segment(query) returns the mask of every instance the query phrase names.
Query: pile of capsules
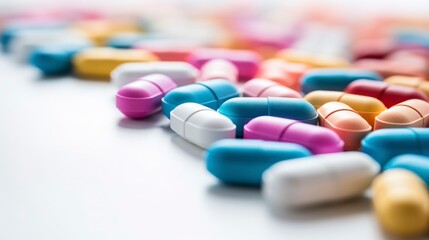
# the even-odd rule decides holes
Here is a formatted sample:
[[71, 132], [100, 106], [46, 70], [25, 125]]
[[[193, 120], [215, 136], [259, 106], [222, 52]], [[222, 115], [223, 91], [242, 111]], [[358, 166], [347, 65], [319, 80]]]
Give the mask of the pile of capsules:
[[184, 21], [188, 31], [171, 31], [171, 24], [150, 25], [147, 21], [129, 21], [106, 19], [94, 13], [76, 12], [65, 21], [57, 21], [27, 17], [13, 18], [4, 22], [1, 36], [2, 48], [17, 60], [28, 62], [46, 75], [68, 74], [72, 72], [82, 78], [111, 80], [119, 89], [116, 95], [116, 107], [128, 118], [143, 119], [160, 111], [169, 119], [171, 129], [189, 142], [207, 150], [206, 159], [207, 170], [225, 184], [244, 186], [261, 186], [264, 197], [274, 209], [296, 209], [346, 200], [362, 195], [371, 186], [374, 210], [381, 225], [387, 232], [400, 236], [420, 236], [427, 233], [429, 226], [429, 128], [429, 21], [414, 21], [398, 19], [383, 19], [352, 27], [321, 21], [308, 21], [289, 28], [271, 27], [276, 23], [260, 22], [246, 18], [196, 21], [180, 19], [174, 26], [182, 26]]

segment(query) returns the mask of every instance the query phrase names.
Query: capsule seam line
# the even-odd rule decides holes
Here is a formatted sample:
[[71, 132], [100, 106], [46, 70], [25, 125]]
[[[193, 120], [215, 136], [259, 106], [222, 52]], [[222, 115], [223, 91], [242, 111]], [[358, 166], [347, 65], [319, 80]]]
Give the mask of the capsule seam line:
[[415, 136], [416, 140], [418, 144], [419, 154], [423, 154], [421, 143], [418, 133], [412, 128], [408, 128]]
[[264, 92], [270, 88], [277, 86], [278, 85], [274, 84], [269, 86], [268, 86], [262, 89], [262, 91], [260, 91], [260, 93], [256, 96], [259, 97], [264, 93]]
[[165, 93], [161, 87], [156, 83], [152, 81], [148, 80], [143, 80], [146, 81], [154, 85], [156, 86], [154, 87], [157, 87], [165, 96]]
[[207, 88], [212, 94], [216, 100], [216, 108], [217, 108], [221, 107], [219, 105], [219, 100], [217, 96], [213, 90], [204, 84], [202, 83], [195, 83], [198, 84]]
[[382, 97], [387, 90], [389, 86], [384, 86], [386, 87], [382, 89], [382, 90], [377, 97], [377, 99], [382, 99]]
[[292, 123], [285, 127], [281, 132], [278, 139], [280, 141], [282, 139], [286, 132], [288, 128], [289, 128], [293, 125], [300, 122], [296, 121]]
[[191, 117], [199, 112], [206, 111], [213, 111], [210, 109], [201, 109], [199, 110], [194, 112], [187, 117], [184, 122], [183, 135], [184, 138], [186, 138], [186, 124]]
[[326, 116], [324, 117], [326, 118], [330, 118], [328, 117], [335, 113], [341, 111], [349, 111], [355, 113], [360, 116], [355, 110], [351, 109], [336, 109], [338, 110], [333, 111]]

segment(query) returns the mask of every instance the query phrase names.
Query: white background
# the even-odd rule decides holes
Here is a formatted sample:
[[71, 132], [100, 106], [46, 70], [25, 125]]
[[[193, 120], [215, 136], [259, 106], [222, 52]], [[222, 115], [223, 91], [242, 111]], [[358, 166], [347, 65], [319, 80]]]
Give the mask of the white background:
[[[258, 189], [229, 187], [222, 185], [205, 170], [204, 152], [197, 147], [184, 141], [169, 129], [168, 120], [159, 114], [142, 121], [127, 120], [116, 110], [114, 100], [115, 88], [107, 82], [94, 82], [75, 79], [71, 77], [46, 79], [40, 77], [37, 71], [28, 66], [20, 65], [0, 55], [0, 240], [52, 240], [169, 239], [271, 239], [366, 240], [386, 238], [380, 231], [371, 209], [371, 202], [365, 198], [346, 203], [291, 213], [272, 213], [263, 200]], [[367, 1], [365, 7], [359, 1], [340, 1], [343, 6], [358, 7], [355, 14], [360, 14], [359, 9], [402, 9], [406, 11], [414, 9], [421, 13], [428, 13], [429, 1], [418, 1]], [[61, 1], [50, 1], [0, 0], [0, 13], [49, 5], [62, 5]], [[143, 5], [149, 1], [119, 1], [91, 0], [84, 3], [108, 9], [123, 9]], [[78, 5], [84, 2], [77, 0], [72, 3]], [[209, 5], [215, 1], [203, 1]]]

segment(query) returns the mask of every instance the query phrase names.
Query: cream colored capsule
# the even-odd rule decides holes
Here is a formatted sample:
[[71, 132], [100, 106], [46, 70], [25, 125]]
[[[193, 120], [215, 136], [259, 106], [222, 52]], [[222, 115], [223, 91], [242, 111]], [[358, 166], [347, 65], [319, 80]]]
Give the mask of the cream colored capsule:
[[290, 49], [286, 49], [278, 52], [276, 57], [284, 60], [289, 62], [306, 64], [307, 65], [316, 68], [346, 68], [350, 65], [347, 60], [341, 58], [324, 56], [318, 56], [314, 54], [302, 51]]
[[384, 172], [375, 179], [372, 185], [373, 195], [373, 205], [377, 218], [383, 229], [392, 234], [403, 237], [416, 237], [426, 233], [429, 225], [429, 198], [425, 184], [418, 176], [408, 170], [400, 169], [393, 169]]
[[371, 127], [365, 119], [360, 116], [357, 112], [347, 105], [343, 103], [339, 102], [329, 102], [317, 109], [319, 115], [320, 125], [330, 129], [337, 133], [344, 142], [344, 150], [349, 151], [355, 150], [359, 150], [361, 141], [367, 134], [371, 132]]
[[423, 100], [417, 99], [411, 99], [398, 104], [397, 104], [382, 112], [375, 118], [374, 129], [391, 128], [414, 127], [429, 127], [429, 103]]

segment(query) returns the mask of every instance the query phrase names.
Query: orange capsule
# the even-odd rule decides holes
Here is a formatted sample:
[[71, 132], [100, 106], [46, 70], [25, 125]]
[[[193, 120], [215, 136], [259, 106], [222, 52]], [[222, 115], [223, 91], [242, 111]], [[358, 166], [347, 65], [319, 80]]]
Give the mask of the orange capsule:
[[320, 125], [330, 129], [337, 133], [344, 142], [344, 150], [349, 151], [354, 151], [360, 149], [361, 141], [367, 134], [371, 132], [371, 127], [366, 120], [359, 115], [359, 114], [346, 104], [339, 102], [329, 102], [316, 109], [319, 115]]
[[411, 99], [398, 104], [397, 104], [382, 112], [375, 118], [374, 129], [390, 128], [413, 127], [429, 127], [429, 103], [423, 100], [417, 99]]

